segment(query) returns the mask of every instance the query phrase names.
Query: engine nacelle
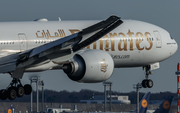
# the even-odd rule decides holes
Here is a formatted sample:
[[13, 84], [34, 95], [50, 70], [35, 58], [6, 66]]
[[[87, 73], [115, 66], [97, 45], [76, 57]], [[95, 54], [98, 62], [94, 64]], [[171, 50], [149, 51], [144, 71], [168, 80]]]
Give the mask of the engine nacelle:
[[87, 50], [87, 51], [80, 53], [77, 54], [73, 57], [73, 61], [71, 63], [67, 64], [66, 63], [63, 67], [64, 72], [67, 74], [70, 79], [76, 81], [80, 82], [89, 83], [101, 82], [107, 80], [112, 75], [114, 67], [114, 63], [112, 58], [107, 52], [99, 50]]

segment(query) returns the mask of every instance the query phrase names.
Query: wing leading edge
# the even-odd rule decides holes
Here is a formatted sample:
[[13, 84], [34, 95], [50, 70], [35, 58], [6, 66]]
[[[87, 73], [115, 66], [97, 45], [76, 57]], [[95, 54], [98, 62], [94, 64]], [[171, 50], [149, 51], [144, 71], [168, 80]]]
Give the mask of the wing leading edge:
[[[75, 52], [80, 50], [85, 47], [104, 36], [105, 35], [123, 23], [123, 22], [119, 17], [115, 16], [110, 16], [109, 18], [105, 20], [86, 28], [79, 32], [68, 36], [57, 40], [32, 49], [11, 55], [10, 55], [0, 58], [0, 73], [12, 73], [12, 77], [15, 78], [22, 78], [22, 76], [25, 70], [25, 68], [32, 65], [43, 57], [44, 57], [58, 51], [68, 47], [71, 52]], [[93, 35], [85, 39], [84, 38], [83, 36], [90, 33], [97, 31], [95, 32], [98, 32]], [[40, 61], [43, 62], [43, 60]]]

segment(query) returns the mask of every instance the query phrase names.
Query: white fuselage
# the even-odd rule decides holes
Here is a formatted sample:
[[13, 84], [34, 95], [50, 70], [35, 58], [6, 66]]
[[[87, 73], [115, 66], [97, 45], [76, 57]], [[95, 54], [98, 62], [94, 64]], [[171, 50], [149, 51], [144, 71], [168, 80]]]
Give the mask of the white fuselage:
[[[177, 50], [177, 44], [175, 40], [171, 38], [169, 33], [165, 30], [157, 26], [147, 23], [139, 21], [131, 20], [123, 20], [123, 23], [118, 27], [100, 39], [86, 48], [94, 49], [98, 49], [106, 51], [112, 56], [116, 68], [123, 67], [131, 67], [144, 66], [158, 62], [166, 59], [173, 55]], [[56, 21], [52, 22], [4, 22], [0, 23], [0, 58], [10, 54], [34, 48], [47, 43], [72, 34], [81, 30], [89, 26], [98, 22], [99, 21]], [[49, 68], [54, 65], [52, 63]]]

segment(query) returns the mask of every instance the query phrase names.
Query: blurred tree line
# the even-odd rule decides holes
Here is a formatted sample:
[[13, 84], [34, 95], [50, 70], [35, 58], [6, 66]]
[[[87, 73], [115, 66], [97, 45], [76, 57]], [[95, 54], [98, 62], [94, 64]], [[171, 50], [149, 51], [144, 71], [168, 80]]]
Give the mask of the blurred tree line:
[[[44, 101], [48, 103], [79, 103], [81, 99], [82, 100], [87, 100], [91, 99], [93, 95], [104, 95], [104, 92], [95, 91], [86, 89], [83, 89], [78, 92], [72, 91], [74, 92], [70, 92], [65, 90], [61, 91], [45, 90], [44, 93]], [[176, 93], [166, 92], [160, 92], [158, 93], [151, 93], [150, 100], [162, 100], [164, 99], [168, 96], [172, 96], [176, 97], [177, 94]], [[112, 95], [127, 96], [129, 96], [129, 101], [130, 99], [132, 104], [136, 104], [136, 93], [135, 91], [126, 93], [116, 92], [117, 91], [112, 91]], [[18, 97], [12, 102], [30, 102], [31, 95], [24, 95], [23, 97], [19, 98]], [[33, 102], [36, 102], [36, 93], [37, 92], [33, 91]], [[42, 93], [43, 92], [39, 91], [39, 102], [43, 101], [42, 100]], [[145, 93], [141, 93], [140, 91], [139, 95], [140, 101], [142, 97], [143, 97]], [[4, 101], [2, 100], [0, 100], [0, 102], [10, 102], [13, 100], [8, 100], [8, 99]]]

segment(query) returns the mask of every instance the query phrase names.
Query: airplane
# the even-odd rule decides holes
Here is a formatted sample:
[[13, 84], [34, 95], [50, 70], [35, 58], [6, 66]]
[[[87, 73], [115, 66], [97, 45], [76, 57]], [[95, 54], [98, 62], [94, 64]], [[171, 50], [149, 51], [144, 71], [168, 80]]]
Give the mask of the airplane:
[[160, 105], [156, 110], [155, 109], [153, 113], [169, 113], [170, 107], [172, 102], [173, 96], [168, 96]]
[[[149, 100], [151, 93], [152, 92], [149, 92], [145, 94], [141, 100], [141, 102], [139, 104], [139, 113], [146, 113], [149, 101]], [[137, 109], [132, 112], [130, 113], [137, 113]]]
[[114, 68], [131, 67], [142, 67], [145, 71], [145, 78], [142, 82], [142, 86], [150, 88], [153, 86], [153, 81], [149, 79], [149, 75], [152, 74], [151, 70], [159, 68], [159, 62], [160, 62], [172, 56], [177, 50], [178, 46], [176, 42], [166, 30], [150, 23], [134, 20], [122, 20], [119, 16], [111, 15], [110, 17], [102, 21], [91, 20], [81, 21], [49, 21], [46, 19], [38, 19], [34, 21], [24, 22], [0, 22], [0, 73], [10, 74], [12, 80], [10, 84], [7, 88], [0, 91], [0, 97], [3, 101], [7, 99], [13, 100], [17, 97], [22, 97], [24, 94], [29, 95], [33, 89], [29, 84], [21, 85], [21, 79], [26, 72], [37, 72], [49, 70], [63, 70], [71, 80], [78, 82], [91, 83], [101, 82], [107, 80], [112, 74]]

